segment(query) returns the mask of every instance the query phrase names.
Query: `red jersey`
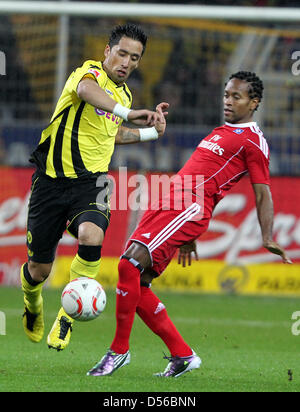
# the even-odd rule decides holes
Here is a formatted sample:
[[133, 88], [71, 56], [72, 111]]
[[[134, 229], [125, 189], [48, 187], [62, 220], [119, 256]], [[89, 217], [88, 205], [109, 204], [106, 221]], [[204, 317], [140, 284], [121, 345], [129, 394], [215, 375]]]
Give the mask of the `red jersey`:
[[[148, 250], [152, 260], [152, 268], [158, 275], [162, 273], [174, 255], [177, 248], [184, 244], [192, 242], [207, 230], [214, 207], [230, 188], [248, 172], [252, 183], [269, 184], [269, 149], [262, 133], [254, 121], [246, 124], [226, 124], [213, 130], [207, 137], [202, 140], [197, 148], [185, 165], [179, 172], [169, 193], [159, 198], [158, 207], [151, 208], [145, 212], [140, 223], [132, 235], [127, 246], [133, 241], [143, 244]], [[176, 208], [169, 200], [186, 200], [187, 196], [190, 200], [183, 205], [179, 201], [180, 208]], [[181, 185], [184, 181], [189, 181], [189, 186]], [[201, 191], [197, 190], [197, 186], [203, 188], [203, 197]]]
[[225, 123], [225, 125], [215, 128], [209, 135], [202, 140], [197, 148], [190, 158], [178, 173], [181, 176], [191, 175], [193, 180], [193, 191], [195, 192], [197, 188], [196, 176], [203, 175], [203, 182], [197, 185], [204, 185], [204, 196], [212, 197], [216, 195], [218, 200], [224, 196], [227, 191], [247, 173], [249, 172], [251, 183], [270, 184], [269, 169], [269, 150], [268, 145], [261, 131], [255, 122], [241, 124], [235, 124]]

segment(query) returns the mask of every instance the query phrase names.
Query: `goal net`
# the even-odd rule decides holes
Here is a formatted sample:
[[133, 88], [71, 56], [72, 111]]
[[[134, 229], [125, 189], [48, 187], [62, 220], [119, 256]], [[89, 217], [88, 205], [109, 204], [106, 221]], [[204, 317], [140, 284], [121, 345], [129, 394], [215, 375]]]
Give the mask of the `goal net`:
[[[174, 18], [148, 18], [134, 19], [149, 35], [147, 50], [137, 71], [133, 73], [128, 83], [133, 93], [133, 107], [154, 107], [160, 101], [171, 102], [167, 138], [156, 146], [154, 154], [150, 149], [144, 154], [144, 167], [134, 152], [121, 147], [120, 155], [113, 158], [113, 167], [118, 167], [126, 156], [132, 167], [161, 170], [177, 170], [190, 154], [192, 149], [209, 130], [222, 122], [222, 99], [224, 83], [230, 74], [239, 70], [255, 71], [262, 78], [265, 86], [264, 97], [256, 118], [269, 143], [271, 151], [271, 173], [279, 175], [300, 175], [299, 107], [300, 97], [300, 80], [297, 50], [300, 50], [300, 32], [298, 24], [253, 22]], [[51, 116], [55, 102], [69, 73], [87, 59], [102, 60], [104, 50], [111, 28], [115, 25], [133, 19], [115, 17], [68, 17], [28, 14], [0, 15], [0, 50], [5, 53], [7, 66], [6, 75], [1, 77], [1, 98], [2, 150], [6, 149], [8, 153], [6, 160], [9, 164], [26, 164], [25, 157], [37, 141], [40, 127], [46, 125]], [[165, 156], [166, 150], [174, 156]]]

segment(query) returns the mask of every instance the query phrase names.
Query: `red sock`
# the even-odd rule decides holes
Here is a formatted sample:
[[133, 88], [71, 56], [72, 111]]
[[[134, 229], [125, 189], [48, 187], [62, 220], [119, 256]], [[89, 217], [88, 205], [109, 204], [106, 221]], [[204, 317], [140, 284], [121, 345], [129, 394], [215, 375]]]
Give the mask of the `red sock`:
[[182, 337], [169, 317], [165, 308], [165, 307], [155, 294], [154, 294], [150, 288], [141, 286], [141, 297], [137, 306], [137, 312], [140, 317], [150, 329], [162, 339], [168, 348], [172, 356], [177, 356], [184, 357], [192, 355], [192, 350], [184, 341]]
[[127, 352], [129, 348], [129, 339], [134, 319], [137, 304], [140, 299], [140, 271], [130, 262], [124, 258], [120, 260], [118, 268], [119, 272], [119, 278], [117, 286], [116, 307], [116, 319], [117, 325], [114, 339], [110, 348], [117, 353], [123, 354]]

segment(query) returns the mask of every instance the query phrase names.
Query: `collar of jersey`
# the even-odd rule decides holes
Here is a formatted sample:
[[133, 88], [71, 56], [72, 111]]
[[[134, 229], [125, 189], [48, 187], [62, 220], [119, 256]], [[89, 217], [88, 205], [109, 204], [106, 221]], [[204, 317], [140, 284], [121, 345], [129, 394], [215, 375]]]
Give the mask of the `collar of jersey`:
[[232, 127], [239, 128], [244, 128], [253, 126], [257, 126], [257, 123], [255, 122], [251, 122], [240, 124], [233, 124], [226, 122], [225, 121], [225, 125]]
[[107, 73], [107, 78], [114, 84], [112, 85], [116, 87], [115, 88], [123, 87], [124, 86], [124, 82], [122, 85], [119, 85], [112, 80], [108, 75]]
[[122, 83], [124, 84], [119, 85], [112, 80], [108, 75], [106, 72], [108, 78], [113, 84], [116, 88], [123, 87], [124, 87], [125, 83]]

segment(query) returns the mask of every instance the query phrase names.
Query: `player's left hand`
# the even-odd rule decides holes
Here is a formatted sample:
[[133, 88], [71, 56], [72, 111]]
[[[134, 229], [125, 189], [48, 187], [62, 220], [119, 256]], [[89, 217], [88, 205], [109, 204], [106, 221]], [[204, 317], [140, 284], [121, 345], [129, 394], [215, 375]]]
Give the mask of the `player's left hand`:
[[195, 241], [191, 243], [189, 243], [184, 245], [179, 248], [178, 259], [178, 264], [180, 264], [183, 266], [181, 267], [186, 267], [186, 260], [187, 262], [189, 267], [191, 265], [192, 261], [192, 254], [193, 252], [195, 256], [195, 260], [198, 261], [198, 257], [196, 249], [196, 243]]
[[263, 246], [272, 253], [276, 254], [281, 256], [283, 263], [292, 264], [292, 262], [290, 258], [287, 255], [284, 249], [278, 244], [274, 241], [267, 241], [269, 242], [264, 242]]

